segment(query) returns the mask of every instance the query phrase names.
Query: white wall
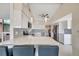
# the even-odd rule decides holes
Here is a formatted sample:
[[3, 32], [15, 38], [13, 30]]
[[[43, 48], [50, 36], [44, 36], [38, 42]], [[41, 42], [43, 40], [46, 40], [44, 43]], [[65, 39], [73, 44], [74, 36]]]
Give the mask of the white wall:
[[0, 3], [0, 18], [9, 18], [10, 14], [10, 4], [8, 3]]
[[73, 55], [78, 56], [79, 56], [79, 9], [77, 9], [78, 11], [73, 13], [73, 14], [72, 27], [72, 41], [73, 45], [72, 43], [73, 47], [72, 45], [73, 51]]

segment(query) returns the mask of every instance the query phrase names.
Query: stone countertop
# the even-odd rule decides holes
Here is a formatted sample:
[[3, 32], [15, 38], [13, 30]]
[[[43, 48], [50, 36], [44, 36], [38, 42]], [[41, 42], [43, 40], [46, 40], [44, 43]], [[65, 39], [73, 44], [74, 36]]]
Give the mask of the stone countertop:
[[50, 37], [37, 36], [21, 36], [23, 37], [14, 38], [14, 44], [18, 45], [21, 44], [34, 45], [59, 45], [59, 43]]
[[59, 45], [59, 43], [50, 37], [46, 37], [38, 36], [23, 36], [15, 38], [12, 40], [10, 40], [0, 43], [0, 45], [25, 45], [23, 44], [28, 45]]

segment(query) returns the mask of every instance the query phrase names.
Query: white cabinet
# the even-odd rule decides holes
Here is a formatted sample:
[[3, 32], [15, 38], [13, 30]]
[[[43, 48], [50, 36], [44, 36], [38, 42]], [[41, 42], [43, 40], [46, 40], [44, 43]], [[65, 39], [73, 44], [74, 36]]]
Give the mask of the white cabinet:
[[13, 25], [15, 27], [21, 27], [21, 11], [15, 10], [14, 9], [14, 14]]
[[71, 44], [71, 34], [64, 34], [64, 44]]
[[18, 3], [14, 4], [13, 8], [14, 6], [13, 11], [13, 18], [12, 23], [13, 27], [21, 28], [22, 16], [22, 11], [21, 13], [22, 8], [22, 4], [16, 4]]
[[28, 17], [24, 14], [22, 12], [22, 22], [21, 20], [22, 24], [21, 22], [21, 28], [28, 28]]
[[[13, 16], [14, 14], [13, 18], [15, 18], [11, 21], [13, 21], [13, 27], [16, 28], [27, 28], [28, 26], [28, 19], [27, 14], [23, 11], [27, 11], [25, 10], [23, 10], [23, 4], [14, 4], [14, 7], [13, 12], [14, 12]], [[19, 7], [18, 8], [18, 6], [19, 6]]]

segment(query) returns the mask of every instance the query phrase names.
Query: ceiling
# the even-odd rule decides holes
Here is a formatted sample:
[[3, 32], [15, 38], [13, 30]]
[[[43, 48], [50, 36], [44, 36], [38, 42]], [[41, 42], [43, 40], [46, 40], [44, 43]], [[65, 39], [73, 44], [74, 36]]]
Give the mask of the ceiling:
[[0, 18], [9, 18], [10, 14], [10, 4], [8, 3], [0, 3]]
[[51, 18], [59, 7], [60, 7], [61, 4], [53, 3], [31, 3], [29, 4], [32, 14], [33, 15], [35, 20], [40, 20], [41, 21], [45, 18], [41, 17], [43, 13], [44, 14], [48, 14], [49, 18]]
[[[32, 15], [33, 15], [35, 20], [43, 20], [43, 19], [40, 15], [44, 14], [48, 14], [50, 18], [52, 17], [58, 8], [59, 8], [60, 4], [54, 3], [31, 3], [29, 4], [30, 8], [30, 11], [31, 9]], [[0, 17], [3, 18], [9, 18], [10, 14], [10, 4], [8, 3], [0, 3]], [[27, 4], [26, 3], [26, 5], [27, 5]]]

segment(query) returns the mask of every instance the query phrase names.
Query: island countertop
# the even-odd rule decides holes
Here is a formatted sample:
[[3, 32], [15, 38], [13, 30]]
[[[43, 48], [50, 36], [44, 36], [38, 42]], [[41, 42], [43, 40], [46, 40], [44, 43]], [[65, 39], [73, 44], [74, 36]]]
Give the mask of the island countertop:
[[59, 43], [52, 38], [50, 37], [37, 36], [22, 36], [20, 37], [14, 38], [13, 43], [16, 45], [26, 44], [27, 45], [59, 45]]
[[33, 36], [29, 35], [27, 36], [23, 36], [17, 37], [12, 40], [9, 40], [2, 43], [0, 43], [0, 45], [59, 45], [59, 42], [55, 41], [54, 39], [50, 37], [38, 36]]

